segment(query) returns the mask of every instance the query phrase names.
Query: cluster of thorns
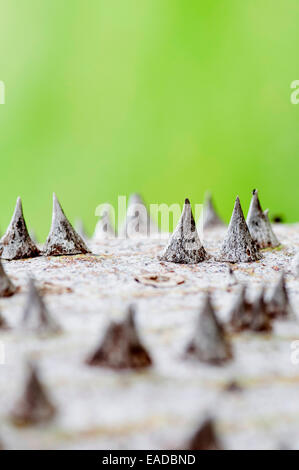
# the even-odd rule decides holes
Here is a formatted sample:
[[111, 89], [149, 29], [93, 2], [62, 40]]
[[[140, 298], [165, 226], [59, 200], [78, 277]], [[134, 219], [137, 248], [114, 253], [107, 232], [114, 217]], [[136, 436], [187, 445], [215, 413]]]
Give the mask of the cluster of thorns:
[[[292, 312], [283, 272], [268, 297], [263, 287], [253, 302], [247, 299], [245, 286], [240, 286], [231, 308], [228, 322], [225, 326], [217, 318], [210, 295], [206, 294], [193, 336], [185, 348], [183, 357], [217, 366], [233, 359], [233, 353], [229, 334], [246, 330], [257, 332], [271, 332], [273, 320], [277, 318], [291, 318]], [[53, 200], [53, 212], [51, 229], [43, 249], [39, 249], [29, 235], [23, 214], [21, 200], [18, 198], [14, 214], [7, 230], [0, 242], [1, 258], [11, 260], [35, 257], [40, 255], [49, 256], [70, 255], [91, 253], [84, 240], [74, 229], [66, 217], [54, 193]], [[266, 211], [262, 211], [257, 192], [254, 189], [247, 219], [245, 220], [238, 196], [237, 197], [227, 232], [216, 260], [229, 263], [252, 262], [262, 258], [261, 249], [278, 247], [279, 243], [274, 233]], [[139, 370], [153, 366], [151, 354], [144, 345], [138, 333], [135, 318], [135, 309], [131, 305], [122, 323], [110, 323], [99, 345], [85, 361], [89, 366], [109, 368], [115, 370]], [[159, 258], [165, 262], [185, 264], [196, 264], [210, 258], [202, 244], [198, 235], [189, 200], [186, 198], [180, 221]], [[11, 418], [15, 425], [32, 425], [48, 421], [54, 417], [56, 410], [44, 386], [41, 382], [35, 364], [29, 362], [29, 375], [22, 395], [11, 413]], [[61, 334], [62, 328], [49, 313], [42, 297], [33, 280], [29, 278], [29, 287], [22, 320], [22, 328], [43, 336]], [[207, 419], [200, 427], [187, 445], [187, 449], [221, 448], [211, 419]], [[206, 201], [203, 222], [204, 230], [224, 225], [218, 216], [210, 198]], [[18, 290], [6, 273], [0, 260], [0, 296], [7, 297], [14, 295]], [[106, 237], [113, 233], [106, 215], [98, 224], [96, 233]], [[0, 313], [0, 329], [10, 328], [5, 319]], [[138, 224], [141, 233], [143, 228], [143, 221], [139, 219]], [[141, 200], [133, 196], [133, 203], [141, 204]], [[233, 279], [234, 275], [230, 267], [230, 274]], [[133, 217], [138, 218], [138, 210]]]

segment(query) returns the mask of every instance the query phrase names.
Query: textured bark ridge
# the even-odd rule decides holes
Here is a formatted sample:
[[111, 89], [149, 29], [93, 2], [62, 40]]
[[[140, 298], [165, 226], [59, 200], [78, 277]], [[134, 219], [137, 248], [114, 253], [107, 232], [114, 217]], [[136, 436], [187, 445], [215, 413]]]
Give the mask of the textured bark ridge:
[[16, 293], [17, 289], [16, 287], [11, 280], [10, 280], [3, 267], [1, 260], [0, 261], [0, 297], [9, 297]]
[[96, 225], [94, 233], [93, 238], [94, 241], [106, 239], [115, 238], [116, 236], [114, 228], [112, 226], [108, 209], [103, 212], [103, 213]]
[[54, 192], [53, 197], [53, 206], [52, 223], [50, 231], [43, 250], [43, 254], [47, 256], [72, 255], [90, 253], [90, 252], [82, 238], [78, 235], [66, 217]]
[[51, 402], [43, 385], [40, 381], [36, 367], [30, 363], [28, 378], [21, 398], [19, 399], [11, 413], [11, 418], [14, 424], [20, 426], [26, 426], [35, 425], [48, 422], [54, 417], [56, 411], [54, 406]]
[[87, 364], [94, 366], [105, 367], [118, 370], [127, 369], [143, 369], [152, 365], [152, 360], [148, 352], [141, 342], [136, 328], [135, 319], [135, 311], [131, 306], [125, 319], [122, 323], [111, 323], [107, 330], [99, 348], [87, 359]]
[[219, 259], [221, 261], [226, 261], [234, 263], [243, 262], [251, 262], [259, 260], [261, 256], [256, 245], [251, 236], [244, 217], [239, 198], [237, 197], [226, 236], [220, 250]]
[[207, 256], [206, 252], [199, 238], [196, 227], [189, 199], [186, 199], [180, 219], [177, 226], [170, 239], [163, 253], [160, 258], [162, 260], [182, 264], [195, 264], [205, 260]]
[[28, 232], [25, 220], [24, 219], [21, 199], [18, 197], [14, 213], [5, 235], [0, 239], [0, 245], [1, 255], [3, 259], [12, 260], [35, 257], [41, 255], [39, 250], [31, 239]]
[[129, 199], [126, 218], [123, 224], [119, 230], [119, 236], [126, 238], [126, 237], [131, 238], [137, 236], [149, 236], [158, 232], [158, 228], [150, 216], [143, 200], [139, 194], [132, 194]]
[[237, 294], [237, 296], [234, 300], [229, 314], [229, 325], [232, 330], [236, 332], [240, 332], [241, 331], [249, 328], [252, 318], [252, 304], [246, 300], [246, 290], [245, 286], [242, 286]]
[[203, 230], [212, 229], [216, 227], [224, 227], [225, 225], [217, 213], [214, 205], [212, 197], [210, 193], [207, 193], [205, 197], [204, 205], [203, 210]]
[[289, 298], [286, 286], [285, 276], [283, 272], [279, 277], [273, 288], [269, 300], [268, 298], [267, 307], [268, 315], [272, 318], [280, 318], [293, 317], [294, 315], [292, 308], [290, 304]]
[[48, 311], [41, 296], [37, 290], [35, 286], [34, 282], [31, 278], [29, 281], [29, 290], [27, 295], [27, 299], [23, 313], [22, 326], [23, 329], [45, 336], [57, 334], [61, 332], [60, 326], [53, 320]]
[[258, 191], [254, 189], [246, 221], [252, 238], [260, 249], [271, 247], [276, 247], [280, 244], [276, 236], [273, 231], [271, 224], [268, 217], [268, 210], [263, 212], [260, 203], [258, 196]]
[[205, 299], [203, 307], [200, 313], [194, 337], [188, 345], [186, 349], [186, 356], [204, 362], [217, 365], [220, 365], [232, 358], [232, 353], [230, 344], [225, 337], [225, 334], [222, 326], [219, 322], [214, 311], [209, 295], [207, 295]]
[[190, 440], [185, 449], [191, 451], [198, 450], [221, 450], [222, 446], [217, 436], [215, 429], [214, 421], [209, 418], [202, 423]]

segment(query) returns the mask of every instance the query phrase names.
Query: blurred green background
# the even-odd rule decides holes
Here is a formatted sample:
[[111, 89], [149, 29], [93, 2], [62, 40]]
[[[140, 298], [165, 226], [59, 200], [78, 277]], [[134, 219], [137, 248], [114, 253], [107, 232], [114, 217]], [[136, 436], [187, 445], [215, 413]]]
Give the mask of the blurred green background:
[[96, 222], [95, 207], [102, 202], [116, 203], [117, 196], [140, 190], [147, 202], [181, 203], [187, 195], [194, 202], [201, 202], [205, 189], [212, 189], [220, 214], [228, 220], [237, 192], [246, 212], [252, 188], [259, 188], [262, 205], [273, 213], [283, 214], [287, 221], [299, 220], [298, 195], [299, 106], [290, 104], [290, 83], [299, 77], [299, 0], [127, 0], [0, 0], [0, 79], [6, 84], [6, 104], [0, 106], [1, 192], [0, 226], [2, 233], [10, 219], [17, 195], [21, 195], [27, 222], [41, 238], [46, 236], [51, 220], [52, 190], [56, 192], [70, 220], [80, 215], [91, 232]]

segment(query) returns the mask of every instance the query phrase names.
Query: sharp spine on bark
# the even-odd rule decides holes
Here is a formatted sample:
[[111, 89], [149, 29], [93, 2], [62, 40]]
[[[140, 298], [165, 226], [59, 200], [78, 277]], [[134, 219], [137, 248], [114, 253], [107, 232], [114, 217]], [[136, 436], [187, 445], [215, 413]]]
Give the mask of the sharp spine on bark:
[[29, 372], [23, 393], [23, 394], [16, 404], [11, 413], [11, 418], [14, 424], [20, 426], [26, 426], [35, 425], [48, 422], [53, 418], [56, 412], [55, 408], [48, 396], [47, 392], [39, 378], [37, 369], [34, 364], [29, 364]]
[[87, 364], [94, 366], [105, 367], [118, 370], [127, 369], [142, 369], [152, 365], [152, 360], [148, 352], [141, 342], [137, 330], [135, 323], [135, 312], [132, 306], [130, 306], [126, 318], [122, 323], [111, 323], [107, 330], [99, 347], [87, 360]]
[[276, 247], [280, 244], [276, 236], [273, 231], [268, 215], [268, 210], [264, 211], [262, 210], [258, 196], [258, 192], [255, 188], [252, 193], [252, 197], [246, 221], [252, 238], [259, 248], [261, 249], [269, 247]]
[[96, 240], [101, 240], [105, 239], [114, 238], [116, 237], [115, 231], [111, 223], [109, 211], [108, 209], [105, 209], [96, 225], [93, 237], [93, 240], [98, 241]]
[[51, 228], [42, 253], [46, 256], [73, 255], [90, 253], [90, 252], [82, 238], [78, 235], [66, 217], [56, 196], [53, 192], [53, 208]]
[[285, 275], [282, 273], [273, 287], [272, 291], [266, 305], [267, 307], [268, 315], [272, 318], [281, 318], [294, 317], [294, 313], [290, 304], [288, 292], [286, 286]]
[[210, 192], [208, 192], [205, 196], [204, 204], [203, 209], [203, 230], [208, 229], [216, 228], [217, 227], [224, 227], [225, 225], [217, 213], [215, 208], [214, 205], [212, 197]]
[[221, 450], [222, 446], [215, 430], [215, 426], [214, 422], [210, 417], [204, 421], [196, 431], [190, 440], [185, 449], [191, 451], [198, 450]]
[[229, 322], [229, 326], [232, 331], [239, 332], [249, 328], [252, 318], [252, 304], [246, 300], [246, 289], [243, 285], [239, 290], [237, 295], [230, 310], [229, 317], [230, 318]]
[[240, 202], [239, 197], [237, 196], [228, 229], [220, 251], [219, 258], [220, 261], [226, 261], [234, 263], [243, 262], [252, 262], [260, 259], [261, 256], [256, 245], [251, 236], [244, 217]]
[[53, 320], [48, 311], [43, 300], [36, 287], [34, 281], [30, 277], [28, 284], [29, 288], [26, 302], [23, 315], [22, 324], [22, 328], [29, 331], [39, 334], [43, 336], [52, 335], [61, 333], [61, 329], [59, 325]]
[[82, 219], [77, 218], [75, 221], [74, 226], [74, 228], [77, 234], [84, 240], [88, 240], [88, 238], [89, 238], [85, 229], [84, 224]]
[[269, 317], [266, 304], [264, 298], [264, 289], [263, 287], [254, 302], [252, 306], [252, 319], [250, 325], [250, 330], [257, 332], [268, 332], [272, 330], [272, 326], [271, 321]]
[[199, 238], [194, 219], [189, 199], [186, 199], [180, 219], [175, 230], [171, 236], [163, 253], [160, 257], [161, 260], [171, 262], [183, 264], [196, 264], [207, 259], [207, 254]]
[[24, 218], [21, 199], [18, 197], [14, 213], [6, 232], [0, 241], [0, 247], [1, 255], [3, 259], [11, 260], [35, 257], [41, 255], [39, 250], [30, 238]]
[[130, 196], [128, 203], [127, 213], [126, 218], [123, 224], [119, 230], [119, 237], [131, 238], [135, 236], [149, 236], [158, 233], [158, 229], [155, 223], [150, 216], [143, 200], [139, 194], [135, 193]]
[[232, 352], [230, 344], [226, 338], [224, 330], [217, 318], [213, 307], [211, 303], [210, 296], [211, 295], [207, 294], [201, 311], [198, 319], [198, 323], [193, 338], [186, 348], [185, 357], [189, 357], [204, 362], [217, 365], [220, 365], [226, 362], [232, 358]]
[[17, 289], [17, 288], [10, 279], [4, 269], [1, 260], [0, 261], [0, 297], [9, 297], [16, 293]]

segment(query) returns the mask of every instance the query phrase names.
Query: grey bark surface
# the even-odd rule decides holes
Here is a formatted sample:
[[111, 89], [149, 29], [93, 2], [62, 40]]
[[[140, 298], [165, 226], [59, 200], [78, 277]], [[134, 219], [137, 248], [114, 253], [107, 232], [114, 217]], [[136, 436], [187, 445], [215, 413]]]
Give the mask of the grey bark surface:
[[251, 236], [244, 217], [239, 198], [237, 196], [232, 215], [227, 232], [226, 236], [223, 242], [218, 258], [219, 260], [233, 263], [244, 262], [251, 262], [259, 260], [261, 256], [257, 247]]
[[191, 208], [190, 201], [186, 199], [180, 219], [175, 230], [169, 240], [168, 244], [159, 259], [169, 262], [184, 264], [196, 264], [206, 259], [207, 255], [205, 250], [199, 238]]
[[90, 252], [84, 241], [76, 232], [66, 217], [58, 200], [54, 192], [53, 197], [53, 208], [51, 229], [43, 249], [43, 254], [47, 256], [73, 255], [78, 254], [85, 254]]
[[[292, 261], [299, 249], [299, 224], [290, 225], [276, 224], [274, 228], [281, 243], [280, 248], [266, 250], [260, 262], [234, 264], [233, 269], [239, 284], [228, 286], [228, 264], [215, 259], [225, 235], [225, 229], [213, 230], [203, 242], [210, 256], [201, 263], [192, 265], [168, 263], [159, 260], [158, 255], [166, 245], [165, 239], [106, 240], [90, 243], [93, 254], [55, 257], [39, 257], [23, 260], [3, 261], [4, 270], [19, 289], [12, 297], [0, 298], [0, 310], [11, 329], [0, 331], [0, 347], [5, 346], [5, 363], [0, 365], [0, 433], [7, 449], [159, 449], [180, 448], [196, 430], [203, 417], [212, 415], [216, 423], [217, 434], [225, 449], [277, 449], [282, 440], [289, 449], [299, 449], [298, 404], [299, 365], [293, 360], [294, 342], [299, 340], [299, 322], [291, 317], [277, 318], [272, 322], [273, 331], [263, 333], [249, 330], [228, 335], [235, 356], [217, 368], [205, 362], [182, 359], [186, 346], [195, 333], [199, 311], [203, 305], [207, 292], [211, 292], [214, 310], [221, 324], [227, 324], [231, 307], [241, 285], [247, 286], [247, 300], [252, 304], [263, 285], [270, 294], [280, 273], [284, 270], [289, 299], [297, 318], [299, 301], [298, 279], [292, 271]], [[122, 323], [131, 303], [135, 304], [139, 337], [152, 358], [152, 366], [139, 371], [129, 369], [117, 370], [106, 367], [89, 367], [85, 361], [111, 322]], [[29, 357], [36, 361], [47, 390], [57, 410], [54, 421], [44, 426], [29, 426], [21, 430], [6, 418], [23, 391], [24, 364]], [[51, 315], [62, 328], [62, 334], [45, 337], [24, 332], [20, 327], [28, 292], [28, 276], [34, 276]], [[243, 389], [240, 393], [225, 390], [232, 379]], [[157, 279], [154, 285], [135, 281], [144, 276]], [[170, 282], [158, 284], [165, 275]]]
[[258, 191], [254, 189], [246, 221], [252, 238], [256, 243], [260, 249], [271, 247], [276, 247], [280, 244], [272, 228], [268, 215], [268, 210], [263, 212], [258, 196]]
[[20, 197], [18, 197], [14, 213], [6, 232], [0, 241], [0, 248], [2, 259], [11, 260], [29, 258], [39, 256], [40, 252], [39, 250], [31, 239], [29, 235], [23, 213], [22, 203]]

